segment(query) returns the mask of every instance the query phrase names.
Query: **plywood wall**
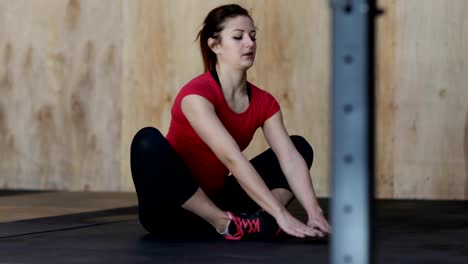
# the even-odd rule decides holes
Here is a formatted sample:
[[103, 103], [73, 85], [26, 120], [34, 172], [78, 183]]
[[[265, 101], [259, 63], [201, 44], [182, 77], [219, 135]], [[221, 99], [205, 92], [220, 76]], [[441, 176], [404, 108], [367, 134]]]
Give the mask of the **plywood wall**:
[[42, 1], [17, 0], [13, 1], [1, 0], [0, 5], [0, 149], [0, 188], [17, 188], [87, 190], [107, 189], [112, 190], [120, 189], [119, 179], [120, 173], [121, 93], [121, 48], [122, 44], [121, 15], [121, 5], [113, 1], [46, 0]]
[[468, 24], [463, 16], [468, 12], [468, 2], [462, 0], [448, 1], [433, 0], [429, 1], [413, 0], [380, 0], [379, 5], [385, 10], [385, 14], [378, 19], [377, 80], [378, 103], [377, 112], [377, 154], [376, 189], [379, 197], [398, 198], [468, 199], [468, 127], [467, 123], [468, 109], [467, 65], [468, 57]]
[[[175, 1], [167, 0], [128, 0], [112, 1], [72, 0], [16, 1], [0, 0], [0, 188], [20, 188], [82, 190], [133, 190], [129, 166], [129, 148], [132, 137], [143, 126], [155, 126], [165, 134], [169, 128], [171, 104], [179, 89], [189, 80], [202, 72], [203, 68], [195, 38], [205, 16], [212, 8], [229, 2], [218, 0]], [[468, 24], [463, 16], [468, 12], [468, 2], [461, 0], [380, 0], [379, 4], [386, 12], [377, 21], [377, 124], [376, 189], [378, 197], [403, 198], [468, 199], [468, 135], [467, 40]], [[272, 93], [281, 104], [287, 128], [291, 134], [301, 134], [314, 145], [316, 160], [311, 172], [319, 196], [329, 196], [329, 78], [330, 14], [327, 0], [240, 0], [232, 2], [241, 4], [250, 10], [258, 28], [258, 54], [255, 65], [249, 72], [249, 79]], [[244, 154], [251, 158], [267, 147], [260, 131]]]
[[466, 198], [468, 192], [466, 184], [467, 174], [466, 150], [467, 146], [466, 133], [468, 105], [468, 23], [465, 16], [468, 12], [468, 2], [463, 0], [445, 1], [428, 1], [406, 0], [397, 2], [396, 8], [395, 87], [395, 128], [394, 151], [394, 196], [416, 198], [430, 197], [435, 198]]
[[375, 192], [379, 197], [392, 198], [394, 190], [394, 158], [395, 152], [394, 148], [395, 120], [395, 73], [396, 67], [395, 63], [396, 31], [396, 19], [395, 8], [396, 4], [394, 0], [379, 1], [378, 7], [384, 10], [384, 14], [376, 18], [376, 37], [375, 41], [376, 63], [375, 76], [376, 80], [375, 84], [376, 92], [376, 114], [375, 143], [376, 147], [375, 152]]

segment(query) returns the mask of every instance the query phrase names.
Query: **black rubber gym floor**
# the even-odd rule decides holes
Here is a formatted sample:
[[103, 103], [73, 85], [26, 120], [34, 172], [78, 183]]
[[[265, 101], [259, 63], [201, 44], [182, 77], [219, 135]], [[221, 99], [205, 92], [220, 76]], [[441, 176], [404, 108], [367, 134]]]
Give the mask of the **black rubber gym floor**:
[[[138, 223], [136, 206], [106, 210], [0, 223], [0, 263], [224, 263], [266, 263], [270, 264], [315, 263], [329, 263], [329, 244], [327, 240], [283, 238], [282, 240], [269, 242], [235, 242], [218, 239], [201, 238], [197, 239], [159, 239], [147, 234]], [[461, 201], [424, 201], [402, 200], [377, 200], [376, 205], [375, 223], [376, 237], [375, 251], [377, 263], [403, 263], [414, 264], [455, 263], [464, 264], [468, 263], [468, 203]], [[301, 219], [306, 219], [297, 203], [293, 203], [290, 208], [294, 215]], [[323, 209], [328, 212], [328, 199], [319, 199]], [[9, 213], [3, 209], [1, 214]]]

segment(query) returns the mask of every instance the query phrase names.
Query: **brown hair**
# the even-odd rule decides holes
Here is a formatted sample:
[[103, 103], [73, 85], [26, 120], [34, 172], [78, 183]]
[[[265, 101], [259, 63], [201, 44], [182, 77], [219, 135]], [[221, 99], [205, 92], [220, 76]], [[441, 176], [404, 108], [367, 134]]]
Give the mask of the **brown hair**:
[[225, 21], [230, 18], [233, 18], [239, 16], [245, 16], [252, 19], [248, 11], [242, 7], [236, 4], [231, 4], [227, 5], [220, 6], [210, 11], [203, 23], [203, 26], [197, 36], [200, 40], [200, 50], [203, 58], [204, 66], [205, 71], [211, 70], [215, 68], [217, 61], [216, 55], [211, 49], [208, 45], [208, 39], [213, 38], [218, 42], [222, 41], [221, 40], [219, 33], [224, 29]]

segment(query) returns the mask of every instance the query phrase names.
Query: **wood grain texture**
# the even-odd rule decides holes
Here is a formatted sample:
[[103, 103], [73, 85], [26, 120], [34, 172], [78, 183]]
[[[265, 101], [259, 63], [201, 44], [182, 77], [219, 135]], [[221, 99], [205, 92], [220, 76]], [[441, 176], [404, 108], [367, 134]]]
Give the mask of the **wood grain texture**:
[[122, 117], [121, 162], [121, 185], [124, 190], [133, 190], [133, 183], [130, 172], [129, 155], [131, 141], [136, 132], [143, 127], [150, 126], [158, 128], [162, 133], [166, 134], [170, 123], [172, 103], [179, 89], [192, 78], [201, 72], [202, 66], [194, 41], [196, 36], [195, 32], [202, 21], [202, 12], [193, 12], [203, 7], [194, 8], [198, 2], [190, 1], [183, 5], [176, 1], [150, 1], [124, 1], [124, 30], [126, 37], [124, 41], [123, 59], [124, 63], [122, 92], [123, 100]]
[[114, 1], [68, 0], [48, 0], [44, 1], [0, 1], [0, 8], [0, 48], [3, 55], [0, 71], [0, 142], [2, 157], [0, 163], [0, 188], [62, 189], [67, 190], [119, 190], [120, 117], [121, 51], [121, 5]]
[[394, 198], [463, 199], [466, 194], [466, 160], [464, 150], [464, 140], [468, 93], [467, 85], [468, 35], [468, 24], [464, 18], [468, 10], [468, 2], [463, 0], [445, 1], [432, 0], [423, 2], [415, 0], [397, 1], [396, 12], [397, 41], [396, 54], [396, 80], [395, 99], [397, 103], [395, 115], [395, 131]]
[[[129, 167], [129, 147], [133, 135], [143, 126], [154, 126], [167, 133], [173, 100], [181, 87], [203, 71], [196, 35], [207, 13], [214, 7], [231, 2], [216, 0], [199, 1], [143, 0], [96, 1], [90, 0], [69, 0], [17, 1], [0, 0], [0, 189], [110, 190], [134, 190]], [[385, 198], [468, 199], [468, 108], [467, 99], [468, 23], [464, 16], [468, 11], [468, 2], [461, 0], [427, 0], [422, 5], [420, 0], [380, 0], [378, 5], [386, 11], [377, 21], [377, 120], [376, 195]], [[302, 135], [313, 145], [316, 156], [311, 172], [318, 196], [329, 196], [329, 146], [330, 12], [327, 1], [293, 0], [234, 0], [250, 10], [258, 28], [258, 53], [254, 67], [249, 72], [249, 80], [272, 93], [280, 103], [289, 133]], [[250, 158], [268, 148], [260, 129], [245, 154]]]
[[[329, 153], [328, 100], [328, 69], [329, 65], [328, 52], [329, 43], [328, 36], [329, 26], [327, 5], [321, 1], [295, 1], [294, 6], [286, 1], [235, 1], [250, 10], [258, 28], [258, 53], [255, 66], [249, 71], [249, 80], [272, 93], [278, 100], [281, 105], [286, 125], [290, 133], [302, 135], [313, 144], [316, 154], [315, 162], [312, 172], [318, 195], [328, 195], [328, 157]], [[129, 166], [129, 145], [134, 134], [143, 126], [154, 126], [160, 129], [163, 134], [167, 133], [170, 120], [170, 110], [174, 98], [181, 87], [192, 78], [201, 73], [203, 69], [198, 43], [194, 41], [203, 20], [210, 10], [227, 1], [187, 1], [182, 5], [177, 1], [124, 1], [125, 18], [124, 63], [122, 146], [122, 188], [128, 190], [133, 188]], [[253, 157], [268, 147], [260, 130], [256, 135], [251, 145], [245, 152], [247, 157]]]
[[[311, 170], [314, 186], [318, 196], [329, 196], [329, 142], [330, 138], [329, 111], [330, 48], [330, 16], [327, 3], [322, 1], [294, 1], [293, 5], [286, 1], [266, 1], [255, 8], [256, 22], [259, 28], [258, 57], [251, 76], [254, 81], [272, 93], [280, 103], [285, 124], [290, 134], [297, 134], [306, 138], [311, 144], [315, 150], [314, 164]], [[259, 136], [250, 151], [252, 157], [268, 146]], [[263, 142], [262, 148], [257, 144]]]
[[465, 194], [464, 198], [465, 200], [468, 199], [468, 109], [466, 112], [465, 122], [464, 144], [464, 150], [465, 168]]
[[[2, 223], [57, 216], [108, 210], [117, 208], [130, 207], [137, 205], [137, 198], [134, 193], [124, 192], [67, 192], [51, 192], [27, 194], [7, 196], [2, 196], [0, 200], [0, 224]], [[132, 218], [136, 220], [134, 214]]]
[[376, 155], [375, 162], [375, 195], [380, 198], [392, 198], [394, 190], [394, 154], [395, 120], [395, 72], [396, 68], [395, 59], [395, 45], [396, 41], [395, 37], [396, 33], [395, 22], [395, 6], [396, 4], [394, 0], [380, 0], [377, 5], [385, 12], [382, 16], [376, 18], [376, 80], [376, 136], [375, 140], [376, 146], [375, 151]]

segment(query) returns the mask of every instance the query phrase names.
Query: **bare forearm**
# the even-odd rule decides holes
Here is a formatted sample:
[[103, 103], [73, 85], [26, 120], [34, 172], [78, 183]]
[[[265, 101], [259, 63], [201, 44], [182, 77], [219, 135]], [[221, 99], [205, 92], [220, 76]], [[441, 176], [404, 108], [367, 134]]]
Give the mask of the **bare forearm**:
[[292, 190], [296, 197], [302, 205], [309, 215], [310, 214], [319, 208], [319, 205], [314, 191], [312, 182], [309, 171], [307, 165], [298, 152], [297, 154], [287, 161], [281, 163], [281, 167]]
[[274, 196], [255, 169], [251, 164], [246, 158], [242, 156], [229, 164], [228, 169], [230, 169], [233, 175], [234, 175], [241, 186], [246, 192], [257, 204], [271, 215], [275, 216], [281, 212], [285, 208]]

